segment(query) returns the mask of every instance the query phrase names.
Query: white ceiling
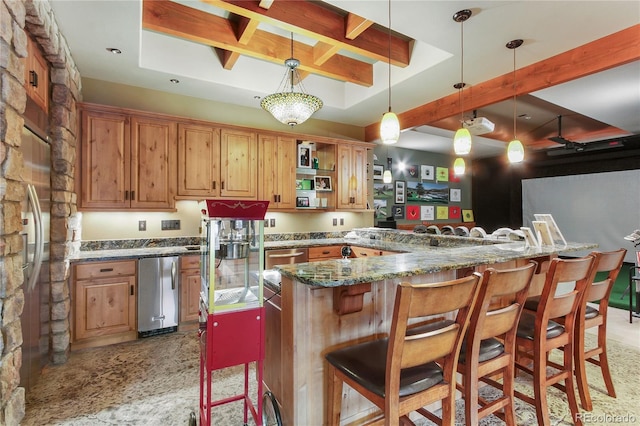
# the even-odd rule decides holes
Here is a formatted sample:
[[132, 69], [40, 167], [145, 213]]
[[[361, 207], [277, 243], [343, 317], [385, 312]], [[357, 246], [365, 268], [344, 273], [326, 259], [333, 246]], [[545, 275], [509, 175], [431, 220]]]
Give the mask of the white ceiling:
[[[460, 24], [453, 21], [452, 15], [462, 9], [471, 9], [474, 15], [464, 23], [464, 81], [472, 86], [513, 70], [513, 52], [504, 46], [510, 40], [521, 38], [526, 43], [517, 50], [517, 68], [523, 67], [640, 23], [640, 1], [408, 1], [392, 0], [391, 5], [391, 29], [415, 39], [410, 65], [405, 68], [391, 67], [392, 107], [395, 112], [403, 112], [454, 93], [453, 84], [460, 81]], [[213, 48], [141, 29], [142, 2], [129, 0], [113, 1], [51, 0], [59, 27], [66, 38], [81, 75], [85, 77], [228, 103], [259, 109], [259, 98], [277, 90], [285, 70], [284, 66], [242, 56], [231, 70], [224, 70]], [[640, 61], [544, 90], [533, 94], [547, 101], [635, 134], [640, 132]], [[313, 116], [318, 119], [363, 126], [377, 122], [387, 109], [388, 93], [387, 63], [374, 63], [374, 84], [370, 88], [311, 75], [304, 80], [306, 90], [322, 98], [325, 106]], [[403, 132], [398, 146], [447, 153], [451, 151], [451, 132], [424, 126]], [[388, 23], [388, 2], [379, 0], [327, 0], [331, 5], [364, 17], [386, 27]], [[504, 150], [505, 142], [475, 137], [473, 154], [477, 157], [498, 155]], [[218, 9], [202, 2], [183, 0], [181, 4], [220, 14]], [[106, 48], [120, 48], [122, 55], [112, 55]], [[306, 42], [303, 37], [295, 35], [296, 41]], [[179, 79], [179, 84], [171, 84], [169, 79]], [[261, 24], [261, 29], [278, 32]]]

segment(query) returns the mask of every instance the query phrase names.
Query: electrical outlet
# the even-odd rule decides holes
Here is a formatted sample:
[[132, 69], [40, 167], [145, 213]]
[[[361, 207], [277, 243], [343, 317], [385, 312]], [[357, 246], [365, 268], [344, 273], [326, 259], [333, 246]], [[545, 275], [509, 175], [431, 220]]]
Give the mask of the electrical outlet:
[[344, 224], [344, 218], [340, 218], [340, 225], [343, 226]]
[[275, 227], [276, 226], [276, 222], [275, 218], [271, 218], [270, 221], [270, 225], [271, 227]]
[[264, 222], [264, 227], [267, 228], [269, 227], [269, 219], [265, 219]]
[[139, 231], [146, 231], [146, 220], [140, 220], [138, 224], [138, 227]]
[[161, 223], [161, 230], [180, 230], [180, 220], [162, 220]]
[[333, 218], [333, 226], [337, 226], [337, 218]]

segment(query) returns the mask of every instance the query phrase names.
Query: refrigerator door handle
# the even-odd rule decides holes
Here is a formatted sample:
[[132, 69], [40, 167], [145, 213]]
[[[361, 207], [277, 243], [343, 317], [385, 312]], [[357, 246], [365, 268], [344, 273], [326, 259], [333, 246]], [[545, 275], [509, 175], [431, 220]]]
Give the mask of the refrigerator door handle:
[[34, 259], [33, 269], [31, 274], [29, 277], [27, 287], [27, 291], [30, 291], [34, 288], [39, 276], [40, 271], [42, 264], [44, 248], [44, 235], [41, 209], [35, 187], [33, 184], [28, 184], [27, 188], [28, 192], [28, 199], [33, 211], [35, 226], [35, 236]]
[[177, 262], [173, 261], [171, 267], [171, 289], [174, 290], [176, 289], [176, 263]]

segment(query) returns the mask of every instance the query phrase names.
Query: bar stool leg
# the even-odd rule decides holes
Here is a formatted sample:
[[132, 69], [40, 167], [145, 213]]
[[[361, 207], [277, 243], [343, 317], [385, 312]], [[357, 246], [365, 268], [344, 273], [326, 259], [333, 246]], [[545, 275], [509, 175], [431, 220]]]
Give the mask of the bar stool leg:
[[573, 368], [572, 364], [573, 358], [573, 343], [568, 343], [565, 347], [563, 355], [565, 369], [568, 373], [565, 380], [565, 391], [574, 423], [577, 426], [582, 426], [582, 422], [580, 416], [576, 395], [574, 390], [573, 373]]

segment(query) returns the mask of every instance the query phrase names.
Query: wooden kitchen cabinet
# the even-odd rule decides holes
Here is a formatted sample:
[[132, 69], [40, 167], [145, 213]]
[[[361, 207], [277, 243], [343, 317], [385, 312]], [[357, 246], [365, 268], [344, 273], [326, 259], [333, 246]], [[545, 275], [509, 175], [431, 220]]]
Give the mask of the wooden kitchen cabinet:
[[35, 103], [46, 112], [48, 112], [49, 96], [49, 69], [48, 64], [35, 41], [27, 36], [27, 56], [25, 59], [25, 64], [24, 73], [25, 71], [24, 84], [28, 97], [32, 99]]
[[72, 345], [73, 349], [96, 346], [137, 339], [136, 323], [137, 263], [134, 259], [126, 261], [98, 262], [88, 262], [75, 265], [73, 272], [73, 295], [74, 341]]
[[181, 256], [180, 261], [180, 315], [180, 327], [182, 328], [183, 323], [192, 322], [197, 322], [199, 318], [199, 305], [201, 285], [200, 260], [200, 255], [191, 255], [187, 256]]
[[357, 145], [339, 144], [337, 153], [338, 161], [337, 207], [337, 209], [346, 209], [355, 210], [366, 209], [367, 197], [367, 151], [366, 147]]
[[220, 128], [203, 124], [179, 123], [178, 158], [178, 189], [177, 194], [179, 198], [212, 197], [251, 199], [257, 199], [258, 151], [257, 135], [253, 132], [234, 129]]
[[219, 196], [220, 182], [220, 129], [204, 125], [179, 123], [178, 128], [178, 196], [192, 196], [215, 197]]
[[259, 160], [258, 167], [258, 199], [270, 201], [269, 210], [288, 209], [294, 209], [296, 205], [295, 175], [296, 169], [296, 139], [292, 137], [269, 135], [258, 135], [259, 152], [258, 156]]
[[338, 259], [342, 259], [341, 250], [342, 246], [337, 245], [333, 246], [309, 247], [308, 252], [308, 258], [309, 262], [316, 261]]
[[176, 179], [176, 123], [159, 118], [141, 115], [132, 115], [114, 108], [104, 109], [99, 108], [82, 110], [82, 131], [80, 163], [81, 177], [81, 188], [80, 207], [84, 210], [173, 210], [175, 205]]

